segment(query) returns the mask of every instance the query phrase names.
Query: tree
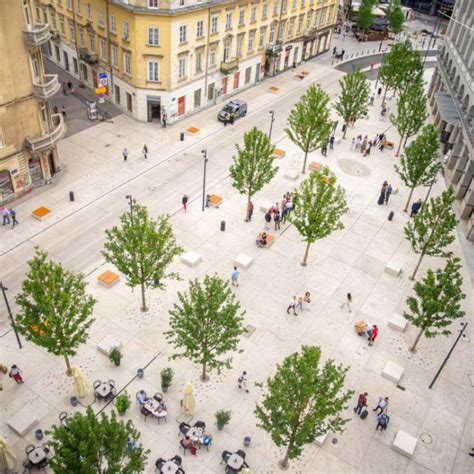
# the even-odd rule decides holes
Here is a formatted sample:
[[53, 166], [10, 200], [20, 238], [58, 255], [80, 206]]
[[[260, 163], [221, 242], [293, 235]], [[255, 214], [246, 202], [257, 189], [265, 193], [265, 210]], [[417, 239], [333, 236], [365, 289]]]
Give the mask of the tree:
[[310, 245], [316, 241], [326, 237], [335, 230], [339, 230], [344, 228], [341, 218], [348, 210], [345, 195], [345, 190], [341, 187], [335, 185], [336, 181], [336, 177], [328, 167], [324, 167], [320, 170], [313, 171], [306, 180], [302, 182], [299, 188], [294, 191], [294, 195], [295, 209], [289, 214], [287, 218], [296, 228], [306, 243], [306, 248], [303, 260], [301, 265], [306, 266], [309, 252]]
[[175, 304], [169, 312], [171, 316], [170, 321], [171, 329], [165, 333], [167, 340], [177, 349], [183, 349], [183, 353], [175, 354], [171, 358], [187, 358], [203, 367], [201, 378], [204, 381], [208, 380], [207, 370], [216, 369], [220, 373], [221, 368], [231, 368], [232, 357], [223, 356], [229, 352], [237, 349], [240, 337], [245, 331], [242, 324], [244, 312], [240, 312], [240, 305], [230, 287], [228, 282], [215, 275], [211, 276], [206, 275], [202, 283], [197, 280], [190, 281], [188, 293], [178, 293], [179, 304]]
[[[131, 421], [118, 421], [114, 410], [109, 417], [104, 411], [97, 418], [92, 409], [88, 407], [85, 414], [77, 412], [72, 416], [68, 416], [66, 425], [53, 426], [50, 432], [46, 432], [53, 438], [48, 442], [52, 448], [53, 455], [49, 462], [49, 466], [55, 474], [67, 474], [71, 473], [92, 474], [112, 473], [131, 474], [145, 472], [146, 463], [149, 452], [139, 442], [140, 434]], [[135, 446], [130, 446], [129, 440], [134, 440]]]
[[253, 195], [262, 189], [264, 185], [270, 182], [278, 171], [278, 167], [273, 166], [275, 158], [273, 154], [275, 148], [271, 145], [269, 136], [254, 126], [249, 132], [244, 133], [244, 147], [236, 145], [238, 156], [233, 158], [234, 163], [230, 168], [230, 174], [233, 180], [233, 186], [238, 190], [240, 194], [247, 196], [246, 221], [248, 206]]
[[350, 123], [355, 123], [356, 120], [366, 115], [368, 111], [368, 105], [370, 88], [365, 74], [358, 68], [353, 71], [346, 74], [339, 82], [341, 89], [339, 99], [335, 105], [335, 109], [343, 119], [345, 125], [343, 138], [346, 137], [347, 128]]
[[358, 14], [357, 25], [360, 29], [365, 30], [370, 27], [373, 23], [373, 15], [372, 11], [374, 3], [374, 0], [363, 0], [359, 8]]
[[390, 114], [390, 121], [397, 129], [400, 135], [400, 142], [396, 154], [398, 156], [404, 140], [406, 146], [407, 140], [421, 129], [428, 115], [426, 108], [426, 97], [424, 91], [424, 85], [421, 77], [407, 86], [404, 90], [400, 92], [397, 104], [397, 115]]
[[89, 328], [95, 319], [91, 317], [96, 300], [85, 292], [86, 283], [82, 274], [76, 274], [67, 270], [60, 264], [47, 259], [48, 254], [36, 247], [34, 257], [28, 262], [29, 270], [22, 284], [22, 291], [16, 296], [16, 302], [20, 309], [16, 317], [16, 323], [18, 332], [37, 345], [43, 347], [49, 352], [55, 355], [64, 357], [67, 368], [67, 375], [72, 375], [72, 369], [69, 358], [75, 355], [79, 346], [87, 340]]
[[435, 124], [429, 124], [424, 127], [416, 138], [405, 148], [404, 153], [400, 159], [400, 166], [394, 165], [395, 169], [399, 175], [403, 183], [410, 188], [410, 192], [406, 204], [404, 211], [407, 212], [414, 189], [418, 186], [429, 186], [434, 183], [437, 174], [441, 166], [439, 160], [438, 154], [439, 146], [439, 134]]
[[304, 160], [302, 174], [306, 174], [306, 166], [308, 153], [313, 152], [323, 144], [328, 141], [333, 124], [330, 117], [329, 105], [329, 95], [319, 87], [313, 84], [307, 90], [290, 112], [288, 118], [288, 126], [284, 131], [293, 143], [297, 145], [304, 153]]
[[257, 404], [255, 414], [259, 421], [257, 425], [270, 434], [273, 441], [277, 446], [286, 448], [285, 456], [280, 462], [281, 467], [288, 468], [288, 460], [298, 458], [303, 451], [304, 445], [311, 443], [318, 437], [328, 432], [340, 433], [344, 432], [344, 425], [350, 420], [341, 418], [342, 413], [347, 407], [347, 403], [354, 392], [350, 390], [343, 392], [343, 388], [348, 367], [335, 364], [333, 360], [326, 361], [322, 367], [320, 347], [308, 346], [303, 346], [300, 353], [296, 352], [285, 358], [282, 365], [278, 365], [274, 377], [267, 379], [265, 384], [257, 384], [261, 387], [267, 389], [261, 405]]
[[400, 34], [403, 30], [403, 25], [405, 20], [405, 16], [400, 6], [400, 0], [392, 0], [390, 5], [390, 9], [388, 13], [389, 25], [390, 28], [394, 34]]
[[407, 223], [404, 228], [405, 236], [411, 243], [413, 251], [420, 255], [418, 262], [411, 277], [412, 281], [413, 280], [425, 255], [445, 257], [451, 256], [452, 252], [443, 250], [454, 241], [453, 231], [458, 222], [453, 210], [452, 205], [454, 201], [454, 192], [451, 186], [445, 191], [443, 191], [441, 195], [431, 199], [422, 207], [419, 213], [415, 215], [413, 221]]
[[461, 309], [461, 302], [465, 297], [462, 288], [461, 264], [459, 257], [448, 258], [444, 269], [428, 270], [427, 274], [421, 282], [416, 282], [414, 286], [415, 295], [407, 298], [407, 305], [410, 312], [404, 312], [404, 317], [420, 330], [410, 350], [414, 352], [423, 333], [428, 339], [439, 335], [449, 336], [451, 332], [448, 328], [455, 319], [462, 318], [465, 313]]
[[106, 240], [102, 254], [106, 261], [114, 265], [126, 277], [127, 285], [133, 288], [140, 285], [141, 289], [142, 302], [141, 311], [147, 311], [145, 292], [145, 288], [165, 288], [164, 279], [180, 279], [176, 273], [168, 273], [168, 268], [175, 256], [180, 254], [183, 250], [177, 243], [167, 215], [158, 216], [157, 220], [150, 218], [146, 207], [133, 203], [130, 212], [123, 213], [120, 218], [121, 224], [120, 228], [116, 226], [106, 230]]

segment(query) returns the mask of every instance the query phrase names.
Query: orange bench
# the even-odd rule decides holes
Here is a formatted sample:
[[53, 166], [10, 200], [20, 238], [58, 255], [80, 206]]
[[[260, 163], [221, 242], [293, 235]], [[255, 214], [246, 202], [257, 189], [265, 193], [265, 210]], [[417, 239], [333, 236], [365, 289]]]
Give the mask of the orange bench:
[[310, 170], [315, 170], [313, 171], [320, 170], [322, 166], [322, 164], [321, 163], [313, 161], [314, 162], [311, 162], [309, 166]]
[[51, 212], [52, 211], [44, 206], [41, 206], [33, 211], [32, 214], [35, 218], [41, 221], [48, 217]]
[[275, 148], [273, 152], [273, 156], [280, 159], [284, 157], [286, 154], [286, 152], [285, 151], [281, 149]]
[[200, 133], [200, 129], [199, 129], [195, 127], [190, 127], [186, 129], [186, 131], [189, 135], [194, 136], [198, 135]]
[[119, 275], [109, 270], [106, 271], [98, 276], [98, 283], [108, 288], [109, 288], [116, 284], [119, 280]]
[[209, 205], [213, 207], [217, 207], [222, 203], [223, 199], [221, 196], [213, 194], [212, 193], [209, 197]]

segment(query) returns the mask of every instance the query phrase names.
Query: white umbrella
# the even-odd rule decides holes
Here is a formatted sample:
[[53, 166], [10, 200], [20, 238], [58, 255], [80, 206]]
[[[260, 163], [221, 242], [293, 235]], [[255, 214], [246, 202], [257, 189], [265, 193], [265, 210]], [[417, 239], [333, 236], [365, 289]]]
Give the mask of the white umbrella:
[[0, 467], [2, 472], [6, 472], [13, 469], [16, 461], [16, 456], [10, 446], [3, 437], [0, 436]]
[[185, 385], [184, 392], [182, 407], [183, 414], [187, 415], [188, 416], [193, 416], [196, 405], [196, 401], [195, 403], [193, 384], [189, 383]]
[[82, 373], [78, 367], [73, 367], [72, 369], [72, 373], [74, 380], [75, 386], [77, 391], [78, 397], [82, 398], [89, 394], [90, 392], [90, 388], [86, 380], [82, 374]]

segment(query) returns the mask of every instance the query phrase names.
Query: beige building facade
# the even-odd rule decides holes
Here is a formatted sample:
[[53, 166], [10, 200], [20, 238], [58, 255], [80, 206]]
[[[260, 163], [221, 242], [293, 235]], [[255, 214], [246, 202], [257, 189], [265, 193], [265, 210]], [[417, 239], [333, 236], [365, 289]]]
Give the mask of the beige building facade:
[[34, 20], [32, 6], [29, 0], [1, 0], [0, 5], [0, 55], [1, 59], [0, 76], [0, 204], [4, 204], [30, 191], [33, 187], [48, 183], [60, 169], [56, 145], [66, 132], [61, 114], [52, 115], [49, 100], [60, 88], [57, 76], [45, 74], [41, 46], [47, 43], [50, 38], [49, 25], [39, 24]]
[[88, 86], [101, 91], [105, 87], [110, 100], [124, 111], [140, 121], [161, 121], [164, 112], [169, 123], [218, 101], [225, 99], [254, 84], [328, 50], [337, 13], [338, 0], [50, 0], [36, 0], [35, 14], [39, 21], [49, 23], [52, 35], [46, 50], [53, 61]]

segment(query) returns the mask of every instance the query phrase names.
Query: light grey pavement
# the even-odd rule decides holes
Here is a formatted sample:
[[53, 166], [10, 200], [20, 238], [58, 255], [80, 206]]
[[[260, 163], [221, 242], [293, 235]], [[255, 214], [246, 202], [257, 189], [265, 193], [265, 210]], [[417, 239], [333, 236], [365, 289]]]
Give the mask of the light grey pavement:
[[[374, 407], [379, 396], [389, 396], [391, 421], [387, 432], [376, 432], [373, 412], [363, 421], [354, 416], [350, 405], [345, 413], [351, 420], [343, 436], [330, 434], [322, 447], [308, 445], [301, 459], [291, 463], [290, 472], [319, 473], [408, 473], [471, 472], [472, 460], [467, 454], [473, 445], [474, 411], [473, 398], [472, 289], [464, 269], [468, 330], [432, 391], [427, 387], [457, 334], [455, 325], [452, 337], [422, 340], [416, 355], [407, 350], [417, 331], [411, 325], [403, 334], [387, 326], [393, 312], [402, 313], [413, 283], [407, 278], [416, 260], [403, 236], [403, 227], [408, 218], [402, 211], [407, 194], [394, 171], [395, 152], [374, 150], [368, 158], [350, 150], [350, 140], [359, 133], [372, 137], [390, 125], [380, 121], [380, 100], [370, 111], [369, 119], [359, 121], [325, 158], [315, 151], [309, 158], [330, 166], [347, 192], [350, 211], [344, 220], [346, 228], [311, 246], [309, 267], [300, 267], [304, 246], [293, 226], [283, 226], [271, 248], [257, 250], [254, 239], [263, 226], [263, 213], [256, 211], [252, 223], [243, 223], [245, 199], [233, 189], [227, 173], [236, 144], [251, 126], [269, 128], [269, 109], [275, 109], [273, 139], [286, 153], [276, 177], [254, 200], [256, 209], [265, 201], [280, 201], [283, 193], [299, 184], [283, 177], [288, 172], [300, 171], [302, 154], [283, 134], [287, 112], [312, 81], [319, 84], [334, 98], [338, 92], [337, 80], [344, 74], [330, 67], [331, 58], [324, 57], [296, 69], [310, 71], [306, 80], [294, 80], [292, 70], [240, 94], [249, 104], [249, 116], [225, 128], [215, 120], [220, 103], [165, 130], [155, 124], [139, 123], [123, 115], [70, 136], [59, 144], [64, 170], [60, 180], [16, 205], [20, 224], [15, 230], [0, 228], [0, 276], [9, 288], [12, 303], [35, 245], [39, 245], [70, 269], [86, 273], [90, 291], [98, 300], [89, 340], [72, 360], [90, 381], [113, 379], [133, 396], [138, 390], [159, 391], [159, 370], [170, 365], [177, 373], [167, 396], [169, 423], [144, 422], [135, 403], [126, 415], [140, 429], [145, 446], [151, 450], [149, 472], [158, 457], [169, 458], [180, 452], [176, 420], [181, 420], [180, 407], [185, 382], [193, 382], [198, 403], [194, 420], [204, 420], [215, 440], [212, 449], [182, 458], [185, 471], [192, 473], [222, 473], [221, 451], [241, 449], [244, 435], [253, 437], [246, 458], [253, 472], [279, 472], [276, 464], [282, 453], [256, 425], [253, 409], [262, 394], [253, 384], [274, 373], [275, 364], [304, 344], [319, 344], [325, 357], [351, 366], [346, 385], [357, 392], [368, 391], [370, 405]], [[241, 286], [234, 291], [247, 313], [244, 321], [256, 330], [241, 342], [242, 353], [235, 353], [233, 369], [212, 376], [209, 383], [199, 382], [199, 368], [185, 361], [169, 361], [170, 349], [162, 333], [168, 328], [168, 311], [178, 292], [186, 288], [188, 279], [214, 272], [228, 279], [235, 257], [242, 252], [255, 258], [251, 267], [241, 273]], [[107, 268], [100, 254], [106, 228], [117, 222], [119, 214], [127, 210], [126, 194], [147, 205], [152, 215], [168, 212], [179, 243], [203, 256], [201, 264], [191, 269], [177, 260], [172, 266], [184, 279], [170, 284], [166, 291], [149, 291], [150, 312], [139, 312], [139, 295], [125, 286], [123, 279], [110, 290], [97, 284], [97, 276]], [[13, 414], [30, 402], [43, 430], [58, 422], [59, 411], [75, 412], [68, 400], [74, 393], [73, 382], [64, 375], [63, 361], [28, 343], [19, 351], [2, 305], [0, 309], [0, 360], [8, 366], [16, 362], [25, 373], [26, 383], [20, 387], [4, 376], [0, 402], [0, 431], [13, 446], [21, 464], [26, 444], [34, 442], [34, 430], [20, 438], [7, 425]], [[222, 207], [201, 212], [202, 161], [201, 149], [208, 149], [208, 191], [224, 196]], [[123, 344], [124, 358], [120, 367], [115, 367], [95, 347], [105, 335], [115, 335]], [[415, 454], [410, 460], [390, 448], [399, 428], [419, 438]], [[310, 310], [296, 317], [286, 315], [288, 299], [309, 290], [314, 298]], [[381, 328], [379, 338], [372, 348], [354, 332], [353, 323], [361, 318]], [[387, 362], [395, 362], [406, 369], [399, 387], [380, 375]], [[232, 422], [220, 433], [214, 426], [214, 411], [223, 408], [232, 410]], [[387, 206], [376, 205], [380, 185], [386, 179], [397, 189]], [[30, 212], [41, 204], [51, 208], [52, 216], [42, 223], [33, 219]], [[240, 393], [236, 381], [241, 370], [249, 371], [250, 394]], [[402, 262], [403, 272], [398, 278], [384, 272], [385, 265], [394, 258]], [[179, 132], [193, 125], [201, 129], [200, 136], [178, 141]], [[339, 308], [348, 290], [354, 295], [353, 313]], [[442, 265], [441, 259], [426, 258], [419, 272]], [[181, 195], [191, 195], [189, 213], [180, 212]], [[123, 162], [121, 153], [125, 145], [131, 151], [128, 163]], [[137, 368], [147, 366], [143, 380], [135, 379]], [[148, 161], [140, 153], [145, 142], [151, 151]], [[68, 202], [68, 190], [76, 192], [76, 202]], [[452, 250], [461, 256], [460, 241], [456, 240]], [[398, 141], [397, 133], [389, 128], [388, 138]], [[444, 185], [440, 179], [432, 193], [439, 193]], [[226, 232], [218, 230], [221, 219], [227, 222]], [[386, 220], [390, 209], [395, 211], [395, 221]], [[94, 401], [89, 397], [83, 400], [79, 410]], [[417, 190], [415, 198], [424, 196], [425, 190]], [[270, 91], [271, 85], [280, 88], [276, 93]]]

